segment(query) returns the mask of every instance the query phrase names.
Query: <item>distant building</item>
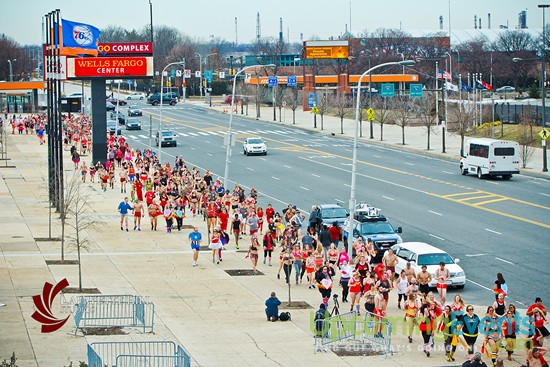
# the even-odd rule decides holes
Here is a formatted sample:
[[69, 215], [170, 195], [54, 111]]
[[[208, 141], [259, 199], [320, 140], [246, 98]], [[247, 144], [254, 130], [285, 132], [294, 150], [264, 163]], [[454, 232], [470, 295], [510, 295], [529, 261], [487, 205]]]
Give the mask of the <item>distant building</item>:
[[527, 29], [527, 11], [525, 10], [523, 11], [521, 11], [518, 16], [518, 29]]

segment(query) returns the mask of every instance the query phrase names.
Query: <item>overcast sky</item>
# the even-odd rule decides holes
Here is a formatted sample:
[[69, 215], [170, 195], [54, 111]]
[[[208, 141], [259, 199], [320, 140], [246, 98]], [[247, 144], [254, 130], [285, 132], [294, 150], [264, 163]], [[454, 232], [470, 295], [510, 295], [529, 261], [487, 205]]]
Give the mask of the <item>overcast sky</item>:
[[[482, 27], [487, 28], [488, 13], [491, 13], [491, 28], [497, 28], [501, 24], [508, 24], [511, 29], [517, 27], [519, 11], [527, 10], [527, 24], [529, 28], [542, 28], [542, 11], [536, 5], [550, 3], [537, 0], [335, 0], [212, 0], [204, 1], [172, 0], [151, 0], [153, 4], [153, 24], [173, 26], [192, 37], [208, 40], [211, 35], [235, 42], [235, 16], [238, 22], [238, 42], [249, 42], [256, 37], [256, 13], [260, 12], [262, 37], [279, 36], [279, 19], [283, 17], [283, 35], [292, 42], [299, 41], [301, 32], [306, 40], [314, 35], [321, 39], [341, 35], [350, 21], [350, 3], [351, 7], [351, 32], [355, 34], [365, 30], [372, 31], [378, 28], [427, 29], [439, 30], [439, 16], [444, 16], [444, 29], [448, 31], [449, 9], [450, 4], [452, 29], [473, 29], [474, 15], [482, 18]], [[107, 0], [87, 1], [63, 0], [30, 0], [16, 1], [2, 1], [2, 19], [0, 23], [0, 31], [21, 44], [40, 44], [42, 40], [42, 17], [49, 12], [59, 8], [64, 19], [91, 24], [99, 28], [116, 25], [129, 29], [140, 29], [150, 23], [149, 0]], [[550, 10], [546, 15], [550, 20]]]

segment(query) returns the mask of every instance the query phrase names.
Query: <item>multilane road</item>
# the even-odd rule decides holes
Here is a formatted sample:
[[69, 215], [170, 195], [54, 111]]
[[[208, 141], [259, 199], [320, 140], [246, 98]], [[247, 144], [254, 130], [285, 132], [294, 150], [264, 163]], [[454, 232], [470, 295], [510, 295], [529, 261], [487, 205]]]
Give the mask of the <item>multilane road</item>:
[[[459, 258], [468, 278], [466, 288], [460, 292], [466, 300], [478, 304], [487, 304], [494, 300], [491, 291], [497, 272], [503, 272], [510, 289], [510, 301], [525, 307], [537, 296], [549, 299], [548, 285], [550, 279], [548, 247], [550, 230], [550, 187], [547, 180], [518, 175], [508, 182], [497, 179], [480, 180], [472, 176], [460, 176], [457, 161], [449, 161], [360, 141], [358, 155], [357, 198], [381, 209], [395, 227], [403, 226], [403, 241], [424, 241], [448, 251], [454, 258]], [[230, 189], [236, 182], [247, 188], [253, 187], [260, 192], [260, 206], [271, 202], [278, 211], [291, 202], [306, 211], [315, 203], [338, 203], [347, 208], [350, 194], [352, 141], [346, 138], [329, 136], [318, 133], [241, 117], [234, 115], [233, 127], [238, 142], [233, 149], [229, 173]], [[217, 176], [223, 176], [226, 152], [222, 139], [227, 133], [229, 116], [209, 110], [202, 106], [180, 104], [163, 107], [163, 125], [178, 134], [178, 148], [163, 148], [163, 159], [173, 161], [175, 156], [182, 155], [188, 164], [210, 169]], [[158, 107], [151, 107], [144, 104], [143, 131], [124, 132], [129, 138], [129, 143], [143, 149], [149, 145], [149, 115], [153, 116], [153, 135], [158, 127]], [[242, 139], [249, 136], [261, 136], [268, 145], [268, 156], [248, 157], [242, 154]]]

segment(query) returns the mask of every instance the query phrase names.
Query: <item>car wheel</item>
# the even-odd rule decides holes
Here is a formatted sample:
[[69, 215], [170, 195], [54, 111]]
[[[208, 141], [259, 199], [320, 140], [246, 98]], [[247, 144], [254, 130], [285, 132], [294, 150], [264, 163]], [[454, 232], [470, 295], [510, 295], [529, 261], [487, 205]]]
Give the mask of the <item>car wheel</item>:
[[512, 178], [512, 174], [504, 174], [506, 175], [502, 175], [503, 180], [508, 180]]
[[481, 178], [482, 180], [483, 176], [481, 168], [478, 168], [477, 172], [477, 176], [480, 180]]
[[462, 285], [457, 285], [456, 288], [459, 289], [464, 289], [465, 285], [464, 284]]
[[127, 100], [131, 100], [131, 97], [129, 96], [128, 95]]
[[267, 151], [263, 153], [264, 156], [268, 155], [267, 154]]
[[173, 101], [171, 101], [170, 104], [171, 106], [175, 106], [173, 105], [177, 104]]
[[140, 100], [143, 100], [144, 98], [145, 97], [140, 97]]
[[466, 175], [467, 174], [467, 170], [464, 169], [462, 164], [461, 166], [460, 164], [460, 171], [462, 175]]
[[154, 106], [156, 106], [160, 103], [157, 101], [153, 101], [152, 104]]

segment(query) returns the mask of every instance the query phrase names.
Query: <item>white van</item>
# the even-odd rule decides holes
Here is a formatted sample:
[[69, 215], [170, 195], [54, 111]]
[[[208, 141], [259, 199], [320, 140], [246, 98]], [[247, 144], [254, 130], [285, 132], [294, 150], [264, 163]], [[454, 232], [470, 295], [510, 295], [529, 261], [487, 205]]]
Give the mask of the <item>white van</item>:
[[514, 141], [498, 140], [487, 138], [480, 138], [478, 139], [471, 139], [466, 142], [465, 149], [460, 162], [460, 171], [462, 175], [470, 174], [476, 174], [479, 179], [485, 176], [502, 176], [503, 179], [507, 180], [511, 178], [513, 174], [520, 174], [520, 151], [519, 144]]

